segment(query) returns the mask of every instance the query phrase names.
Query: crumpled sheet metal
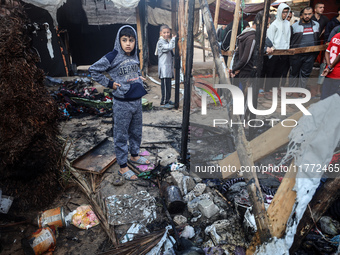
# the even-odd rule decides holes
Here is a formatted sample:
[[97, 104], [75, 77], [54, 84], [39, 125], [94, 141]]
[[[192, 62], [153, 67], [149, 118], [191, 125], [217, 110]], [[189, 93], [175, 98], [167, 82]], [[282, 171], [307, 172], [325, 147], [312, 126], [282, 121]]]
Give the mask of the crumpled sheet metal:
[[119, 225], [138, 222], [138, 223], [146, 225], [148, 223], [152, 222], [157, 216], [156, 211], [157, 207], [155, 198], [151, 196], [147, 191], [141, 191], [135, 194], [113, 195], [105, 199], [109, 224], [114, 225]]

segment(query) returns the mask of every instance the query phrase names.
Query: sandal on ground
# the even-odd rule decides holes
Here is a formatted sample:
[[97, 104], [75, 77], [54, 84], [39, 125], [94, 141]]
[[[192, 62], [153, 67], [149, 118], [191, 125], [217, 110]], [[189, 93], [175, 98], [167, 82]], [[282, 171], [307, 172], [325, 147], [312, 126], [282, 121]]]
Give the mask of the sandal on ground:
[[138, 179], [139, 178], [133, 179], [130, 178], [135, 175], [138, 176], [131, 170], [126, 171], [128, 172], [122, 173], [118, 170], [118, 174], [121, 176], [123, 176], [126, 180], [133, 181], [137, 181]]
[[147, 163], [148, 159], [144, 157], [140, 156], [140, 158], [136, 161], [134, 161], [130, 159], [129, 161], [132, 163], [142, 165], [147, 165], [151, 164], [151, 162]]

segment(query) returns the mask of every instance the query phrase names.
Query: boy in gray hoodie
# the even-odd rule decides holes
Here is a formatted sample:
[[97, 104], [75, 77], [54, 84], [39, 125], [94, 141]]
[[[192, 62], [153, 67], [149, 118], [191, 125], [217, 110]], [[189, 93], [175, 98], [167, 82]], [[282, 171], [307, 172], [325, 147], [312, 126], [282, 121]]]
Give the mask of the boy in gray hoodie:
[[[137, 39], [136, 32], [131, 26], [125, 25], [119, 29], [115, 42], [114, 49], [92, 65], [89, 69], [93, 79], [102, 85], [113, 89], [113, 119], [114, 121], [113, 132], [115, 151], [117, 161], [120, 166], [119, 174], [124, 176], [126, 180], [137, 180], [137, 176], [127, 167], [128, 151], [131, 155], [130, 162], [140, 164], [150, 164], [149, 160], [143, 157], [139, 156], [139, 152], [142, 135], [142, 109], [141, 98], [147, 93], [143, 86], [143, 78], [140, 73], [139, 66], [139, 61], [137, 55]], [[111, 79], [105, 76], [104, 72], [108, 73]]]

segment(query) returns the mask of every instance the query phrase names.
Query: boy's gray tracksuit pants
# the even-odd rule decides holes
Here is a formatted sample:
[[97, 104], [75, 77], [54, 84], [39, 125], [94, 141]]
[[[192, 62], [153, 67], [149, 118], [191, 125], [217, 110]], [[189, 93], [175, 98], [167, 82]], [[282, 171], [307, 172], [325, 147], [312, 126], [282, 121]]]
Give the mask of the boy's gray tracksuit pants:
[[115, 152], [117, 160], [117, 163], [121, 166], [127, 164], [128, 152], [135, 156], [139, 154], [139, 150], [141, 142], [142, 134], [142, 108], [141, 99], [130, 101], [120, 101], [113, 98], [113, 132]]

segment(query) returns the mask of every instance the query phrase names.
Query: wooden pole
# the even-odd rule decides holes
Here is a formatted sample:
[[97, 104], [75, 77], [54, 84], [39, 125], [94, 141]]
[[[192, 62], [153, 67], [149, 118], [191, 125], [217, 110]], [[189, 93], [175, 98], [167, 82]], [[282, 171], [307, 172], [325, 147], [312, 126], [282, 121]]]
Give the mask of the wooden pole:
[[142, 31], [141, 20], [140, 11], [142, 3], [142, 1], [141, 0], [136, 8], [136, 12], [137, 28], [138, 43], [138, 47], [140, 51], [139, 54], [140, 66], [140, 70], [144, 69], [143, 68], [143, 42]]
[[[241, 11], [240, 4], [240, 0], [236, 0], [235, 3], [236, 4], [235, 7], [234, 17], [232, 31], [230, 43], [230, 48], [229, 46], [230, 51], [234, 51], [235, 49], [236, 39], [238, 30], [240, 14], [240, 9]], [[230, 65], [231, 63], [232, 57], [230, 56], [229, 55], [228, 60], [227, 66], [230, 70], [231, 69]]]
[[143, 40], [143, 66], [142, 71], [143, 75], [147, 75], [145, 74], [148, 73], [149, 52], [148, 41], [148, 6], [145, 0], [142, 0], [143, 4], [142, 7], [144, 20], [143, 18], [143, 28], [142, 32]]
[[187, 156], [188, 142], [189, 120], [190, 115], [191, 83], [191, 76], [193, 61], [193, 49], [194, 51], [193, 42], [193, 36], [194, 16], [194, 12], [195, 0], [189, 0], [188, 7], [189, 11], [188, 18], [187, 50], [186, 67], [184, 85], [184, 98], [183, 115], [183, 119], [182, 123], [183, 127], [182, 131], [181, 148], [181, 158], [183, 163], [186, 163]]
[[[256, 27], [256, 33], [255, 40], [256, 38], [255, 51], [255, 64], [256, 76], [254, 81], [252, 85], [253, 89], [253, 94], [247, 96], [252, 96], [253, 100], [254, 108], [257, 109], [258, 102], [259, 82], [261, 75], [263, 64], [264, 50], [266, 37], [268, 20], [271, 1], [269, 0], [265, 0], [264, 3], [264, 13], [262, 21], [257, 20]], [[249, 127], [249, 140], [252, 140], [255, 136], [256, 127]], [[256, 115], [252, 113], [250, 113], [250, 119], [256, 119]]]
[[216, 0], [215, 6], [215, 10], [214, 25], [216, 31], [218, 24], [219, 13], [220, 7], [220, 0]]
[[[220, 0], [216, 0], [215, 6], [215, 10], [214, 25], [216, 31], [217, 31], [218, 21], [219, 16], [220, 4]], [[216, 80], [216, 69], [215, 64], [214, 62], [213, 73], [213, 83], [215, 86]]]
[[[256, 174], [253, 171], [244, 173], [244, 177], [247, 183], [247, 188], [251, 202], [252, 202], [253, 210], [258, 231], [261, 242], [268, 241], [271, 236], [269, 227], [269, 223], [265, 208], [261, 190], [259, 184]], [[209, 39], [217, 69], [220, 79], [220, 83], [225, 84], [229, 84], [226, 74], [226, 70], [220, 50], [217, 41], [215, 28], [214, 28], [210, 11], [208, 5], [207, 0], [200, 0], [200, 4], [207, 29]], [[241, 165], [253, 169], [253, 160], [251, 147], [245, 136], [243, 126], [238, 124], [234, 125], [233, 124], [236, 149]], [[238, 115], [232, 115], [232, 107], [228, 107], [228, 111], [229, 119], [232, 119], [233, 123], [241, 123], [240, 119]], [[226, 98], [226, 102], [232, 102], [232, 97], [230, 91], [227, 89]]]
[[206, 62], [205, 51], [205, 36], [204, 29], [205, 31], [204, 25], [204, 21], [202, 16], [202, 41], [203, 57], [203, 62]]
[[175, 57], [174, 61], [175, 61], [174, 65], [175, 71], [175, 109], [179, 109], [179, 101], [180, 81], [180, 61], [179, 42], [178, 25], [177, 8], [178, 4], [178, 0], [172, 0], [172, 17], [173, 29], [173, 33], [176, 34], [175, 45]]
[[177, 10], [177, 0], [171, 0], [171, 22], [172, 34], [176, 34], [177, 32], [177, 20], [176, 22], [177, 14], [176, 16]]
[[187, 53], [186, 55], [187, 45], [187, 26], [188, 18], [187, 20], [188, 5], [188, 1], [183, 0], [179, 0], [178, 12], [179, 36], [179, 44], [180, 54], [182, 62], [182, 67], [183, 73], [185, 73], [186, 67], [186, 59]]

